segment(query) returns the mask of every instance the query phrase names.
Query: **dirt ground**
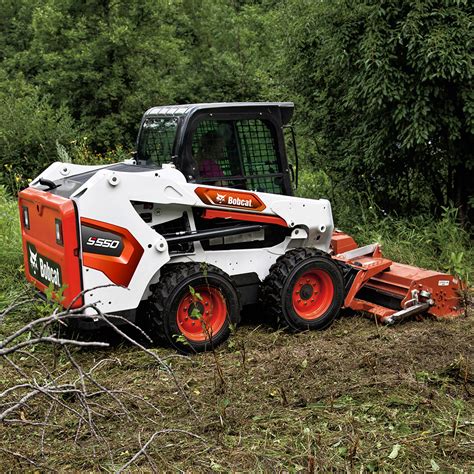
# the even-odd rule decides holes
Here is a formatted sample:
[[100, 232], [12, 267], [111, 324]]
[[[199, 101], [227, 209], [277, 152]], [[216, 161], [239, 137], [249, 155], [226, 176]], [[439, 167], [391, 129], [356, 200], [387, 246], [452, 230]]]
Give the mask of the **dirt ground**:
[[[168, 373], [153, 359], [133, 346], [120, 342], [105, 350], [76, 350], [75, 357], [85, 368], [101, 362], [93, 373], [102, 384], [129, 393], [121, 398], [132, 416], [122, 415], [112, 399], [102, 396], [97, 401], [96, 436], [70, 413], [57, 407], [48, 414], [48, 402], [39, 398], [34, 408], [18, 414], [23, 421], [48, 423], [41, 425], [18, 423], [0, 425], [0, 465], [2, 471], [37, 470], [114, 471], [125, 465], [154, 433], [158, 432], [146, 449], [127, 470], [156, 471], [269, 471], [310, 472], [331, 470], [360, 471], [437, 471], [474, 472], [473, 339], [473, 316], [450, 321], [412, 321], [393, 327], [381, 327], [363, 317], [345, 315], [326, 331], [296, 334], [274, 329], [264, 322], [246, 321], [217, 353], [183, 358], [168, 348], [154, 348], [155, 353], [167, 359], [192, 404], [194, 415]], [[0, 390], [5, 390], [16, 375], [9, 366], [1, 368]], [[56, 357], [55, 370], [67, 370], [68, 360]], [[25, 370], [34, 373], [34, 364], [23, 359]], [[36, 353], [50, 364], [50, 351]], [[74, 404], [74, 400], [65, 399], [65, 403]]]

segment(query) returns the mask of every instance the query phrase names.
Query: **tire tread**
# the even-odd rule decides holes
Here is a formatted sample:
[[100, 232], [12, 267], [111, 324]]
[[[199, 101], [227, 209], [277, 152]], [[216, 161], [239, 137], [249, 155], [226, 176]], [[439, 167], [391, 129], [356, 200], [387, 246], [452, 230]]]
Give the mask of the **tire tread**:
[[281, 326], [288, 326], [293, 330], [299, 330], [286, 317], [283, 309], [282, 298], [282, 293], [285, 283], [291, 272], [297, 265], [310, 258], [317, 257], [325, 259], [333, 265], [340, 274], [342, 280], [342, 274], [337, 266], [328, 254], [320, 250], [312, 248], [298, 248], [291, 250], [280, 256], [274, 264], [270, 267], [269, 274], [262, 283], [261, 288], [259, 302], [269, 316]]

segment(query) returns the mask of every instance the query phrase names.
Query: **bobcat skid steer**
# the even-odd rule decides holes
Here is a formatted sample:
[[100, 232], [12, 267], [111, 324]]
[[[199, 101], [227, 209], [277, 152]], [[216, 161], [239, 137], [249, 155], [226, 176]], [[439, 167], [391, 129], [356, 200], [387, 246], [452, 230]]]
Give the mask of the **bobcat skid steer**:
[[[332, 322], [342, 307], [369, 312], [387, 324], [424, 311], [436, 317], [453, 317], [461, 312], [458, 294], [459, 282], [452, 276], [395, 263], [382, 257], [378, 244], [359, 248], [351, 237], [334, 229], [330, 202], [324, 199], [311, 200], [292, 196], [291, 182], [298, 173], [287, 161], [283, 132], [293, 113], [293, 103], [218, 103], [155, 107], [144, 113], [139, 132], [135, 159], [107, 166], [86, 166], [56, 162], [39, 175], [19, 196], [26, 277], [43, 293], [50, 285], [63, 292], [63, 306], [76, 308], [91, 304], [104, 313], [123, 315], [131, 321], [140, 320], [152, 337], [162, 337], [179, 350], [200, 351], [223, 342], [229, 335], [230, 325], [238, 323], [242, 306], [260, 302], [265, 310], [293, 330], [323, 329]], [[87, 307], [86, 316], [97, 314], [93, 307]], [[83, 325], [94, 325], [94, 318], [87, 317]]]

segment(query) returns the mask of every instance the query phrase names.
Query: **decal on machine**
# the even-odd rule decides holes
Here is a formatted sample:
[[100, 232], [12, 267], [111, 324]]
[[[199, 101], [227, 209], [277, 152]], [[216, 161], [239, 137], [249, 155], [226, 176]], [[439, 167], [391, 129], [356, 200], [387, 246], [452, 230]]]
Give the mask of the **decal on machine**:
[[257, 211], [262, 211], [267, 207], [257, 195], [252, 193], [228, 190], [225, 191], [214, 188], [198, 187], [194, 191], [204, 203], [216, 206], [220, 206]]
[[84, 267], [92, 268], [101, 272], [111, 281], [117, 285], [125, 287], [128, 286], [132, 278], [144, 252], [143, 248], [130, 231], [122, 227], [109, 223], [86, 218], [81, 219], [82, 262]]
[[101, 230], [82, 224], [81, 228], [83, 251], [85, 252], [113, 256], [120, 256], [123, 249], [123, 242], [122, 237], [114, 233]]
[[52, 283], [56, 289], [62, 287], [61, 269], [60, 265], [39, 253], [34, 245], [27, 242], [28, 258], [28, 266], [30, 275], [46, 286], [48, 286]]

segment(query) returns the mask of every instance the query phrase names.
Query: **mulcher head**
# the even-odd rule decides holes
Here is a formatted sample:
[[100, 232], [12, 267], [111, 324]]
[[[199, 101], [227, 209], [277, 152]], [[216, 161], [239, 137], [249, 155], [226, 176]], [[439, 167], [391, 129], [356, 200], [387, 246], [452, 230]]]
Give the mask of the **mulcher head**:
[[[391, 324], [417, 314], [427, 313], [437, 318], [451, 318], [461, 315], [463, 311], [461, 301], [462, 284], [457, 278], [451, 275], [393, 262], [383, 257], [379, 245], [375, 244], [358, 248], [351, 238], [340, 232], [336, 232], [333, 259], [339, 262], [344, 272], [346, 293], [343, 307], [374, 314], [382, 323]], [[344, 248], [344, 252], [336, 253], [338, 247]]]

